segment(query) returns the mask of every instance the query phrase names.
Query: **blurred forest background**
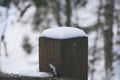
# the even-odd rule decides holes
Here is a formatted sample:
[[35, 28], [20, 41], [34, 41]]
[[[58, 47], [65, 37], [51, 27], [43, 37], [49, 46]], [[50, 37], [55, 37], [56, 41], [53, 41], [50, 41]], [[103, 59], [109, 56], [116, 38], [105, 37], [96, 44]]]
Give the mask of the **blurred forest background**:
[[57, 27], [67, 26], [71, 26], [79, 28], [84, 30], [87, 34], [89, 38], [89, 48], [88, 53], [89, 51], [88, 72], [89, 76], [88, 79], [91, 80], [120, 80], [120, 26], [120, 0], [0, 0], [0, 54], [0, 68], [1, 72], [10, 73], [18, 73], [31, 70], [31, 71], [38, 70], [38, 58], [37, 60], [38, 52], [38, 39], [41, 34], [42, 31], [48, 28]]

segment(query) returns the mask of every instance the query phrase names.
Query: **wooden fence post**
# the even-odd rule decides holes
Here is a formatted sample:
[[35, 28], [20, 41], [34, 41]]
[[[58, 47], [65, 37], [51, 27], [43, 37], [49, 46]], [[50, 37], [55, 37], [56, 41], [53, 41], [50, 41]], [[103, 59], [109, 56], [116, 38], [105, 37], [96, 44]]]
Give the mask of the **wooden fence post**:
[[57, 76], [60, 77], [72, 78], [80, 80], [87, 80], [88, 76], [88, 37], [84, 36], [83, 37], [79, 37], [67, 39], [53, 39], [45, 37], [40, 37], [39, 40], [39, 67], [40, 71], [46, 72], [50, 72], [55, 73], [55, 72], [51, 67], [50, 65], [54, 66], [57, 73]]

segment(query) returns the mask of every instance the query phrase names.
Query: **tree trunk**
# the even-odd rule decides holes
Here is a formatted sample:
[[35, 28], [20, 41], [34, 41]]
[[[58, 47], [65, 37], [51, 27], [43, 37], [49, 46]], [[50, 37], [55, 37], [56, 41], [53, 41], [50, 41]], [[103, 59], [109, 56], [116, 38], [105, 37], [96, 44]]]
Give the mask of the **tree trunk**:
[[104, 34], [104, 41], [105, 45], [104, 43], [105, 58], [105, 62], [106, 76], [107, 80], [110, 80], [110, 78], [112, 74], [112, 60], [113, 56], [112, 58], [113, 46], [113, 41], [112, 43], [113, 37], [113, 30], [112, 32], [113, 26], [113, 24], [114, 20], [113, 22], [114, 17], [113, 12], [114, 14], [114, 0], [106, 0], [105, 11], [105, 21], [104, 32], [103, 30]]
[[56, 21], [59, 26], [62, 26], [61, 22], [60, 19], [61, 21], [60, 12], [60, 0], [51, 0], [52, 2], [52, 7], [54, 12], [53, 13], [55, 17]]
[[84, 7], [87, 3], [87, 0], [75, 0], [75, 6], [79, 5], [79, 4]]
[[67, 18], [66, 22], [66, 26], [71, 26], [71, 12], [72, 14], [71, 7], [71, 0], [66, 0], [66, 18]]
[[119, 45], [120, 45], [120, 10], [118, 10], [117, 15], [117, 26], [118, 24], [117, 31], [117, 38], [118, 36], [116, 44]]

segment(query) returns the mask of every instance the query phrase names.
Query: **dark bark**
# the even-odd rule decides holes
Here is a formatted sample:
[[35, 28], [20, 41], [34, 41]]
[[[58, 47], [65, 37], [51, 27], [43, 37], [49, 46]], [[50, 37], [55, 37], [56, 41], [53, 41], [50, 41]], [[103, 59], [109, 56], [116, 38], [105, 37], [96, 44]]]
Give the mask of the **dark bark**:
[[103, 2], [100, 2], [100, 5], [97, 12], [98, 16], [98, 20], [97, 18], [98, 23], [95, 25], [96, 37], [95, 37], [93, 49], [92, 54], [93, 58], [91, 62], [91, 64], [93, 67], [91, 71], [91, 80], [94, 80], [94, 74], [95, 70], [94, 66], [95, 68], [95, 63], [97, 60], [97, 56], [96, 56], [98, 51], [97, 46], [98, 48], [97, 44], [98, 38], [99, 40], [99, 33], [100, 35], [99, 30], [100, 29], [102, 25], [101, 21], [100, 17], [101, 19], [101, 13], [100, 12], [102, 8], [102, 4], [101, 3]]
[[71, 0], [66, 0], [66, 18], [67, 18], [66, 22], [66, 26], [71, 26], [71, 13], [72, 15], [71, 6]]
[[75, 6], [80, 5], [84, 7], [87, 3], [87, 0], [75, 0]]
[[103, 30], [104, 34], [104, 41], [105, 45], [104, 43], [105, 58], [105, 66], [107, 79], [108, 79], [108, 75], [111, 75], [112, 69], [112, 62], [113, 56], [112, 58], [113, 48], [113, 41], [112, 43], [113, 37], [113, 30], [112, 32], [113, 26], [113, 24], [114, 20], [113, 22], [114, 17], [113, 12], [114, 14], [114, 0], [106, 0], [105, 11], [105, 15], [104, 13], [105, 17], [105, 21], [104, 32]]
[[53, 13], [55, 17], [56, 21], [59, 26], [62, 26], [61, 22], [60, 19], [61, 21], [60, 13], [61, 9], [60, 11], [60, 0], [51, 0], [52, 2]]
[[119, 13], [120, 15], [120, 10], [118, 10], [117, 13], [117, 26], [118, 24], [117, 29], [117, 38], [118, 36], [116, 44], [120, 45], [120, 17]]
[[3, 6], [8, 8], [11, 2], [11, 0], [0, 0], [0, 6]]

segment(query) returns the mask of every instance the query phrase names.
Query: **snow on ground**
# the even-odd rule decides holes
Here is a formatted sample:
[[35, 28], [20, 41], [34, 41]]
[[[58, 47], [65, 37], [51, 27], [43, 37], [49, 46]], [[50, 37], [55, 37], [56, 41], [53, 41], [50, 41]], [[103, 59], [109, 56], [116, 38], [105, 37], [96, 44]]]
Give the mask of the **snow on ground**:
[[18, 74], [21, 76], [28, 76], [41, 77], [52, 77], [53, 75], [54, 74], [43, 72], [29, 71], [31, 72], [23, 72]]
[[41, 35], [43, 36], [41, 37], [44, 37], [56, 39], [66, 39], [71, 38], [82, 37], [87, 36], [85, 32], [82, 30], [77, 28], [71, 27], [55, 27], [57, 28], [52, 28], [44, 30]]

